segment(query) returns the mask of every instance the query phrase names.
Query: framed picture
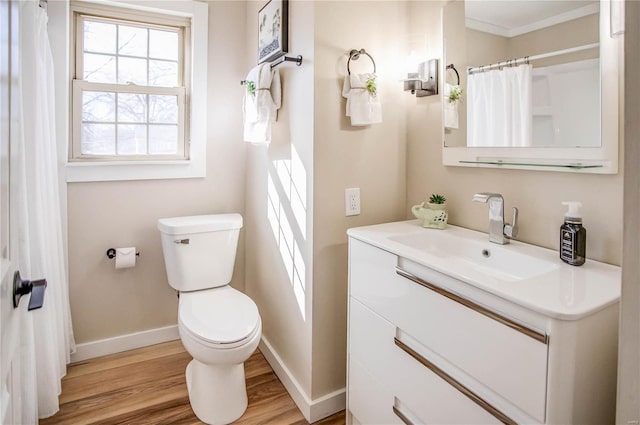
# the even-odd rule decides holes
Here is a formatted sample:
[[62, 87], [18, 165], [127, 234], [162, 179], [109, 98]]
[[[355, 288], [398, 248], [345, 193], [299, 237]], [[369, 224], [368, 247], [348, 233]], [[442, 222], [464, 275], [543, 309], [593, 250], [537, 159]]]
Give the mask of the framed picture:
[[258, 14], [258, 63], [262, 63], [266, 61], [272, 61], [288, 52], [288, 0], [270, 0], [266, 5], [261, 8]]

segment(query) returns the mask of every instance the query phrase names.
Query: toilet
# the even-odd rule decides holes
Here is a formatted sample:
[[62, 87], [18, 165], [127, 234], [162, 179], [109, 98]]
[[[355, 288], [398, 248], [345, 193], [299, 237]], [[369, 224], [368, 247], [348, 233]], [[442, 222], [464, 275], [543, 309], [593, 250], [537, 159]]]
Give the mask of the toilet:
[[171, 287], [179, 291], [178, 326], [182, 343], [193, 359], [186, 368], [186, 379], [190, 403], [195, 414], [201, 421], [212, 425], [227, 424], [239, 419], [248, 407], [244, 370], [244, 363], [257, 347], [261, 336], [262, 324], [256, 304], [247, 296], [228, 285], [232, 277], [239, 233], [243, 223], [242, 216], [238, 214], [216, 214], [158, 219], [168, 280]]

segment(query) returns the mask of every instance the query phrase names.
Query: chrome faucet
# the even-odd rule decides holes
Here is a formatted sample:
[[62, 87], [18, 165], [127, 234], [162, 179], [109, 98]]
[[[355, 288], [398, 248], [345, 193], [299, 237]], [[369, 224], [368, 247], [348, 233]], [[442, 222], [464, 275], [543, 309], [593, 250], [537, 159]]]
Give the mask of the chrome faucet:
[[517, 223], [518, 213], [518, 209], [513, 207], [513, 224], [504, 223], [504, 201], [501, 194], [493, 193], [482, 193], [477, 193], [473, 196], [472, 201], [477, 202], [489, 203], [489, 241], [500, 244], [508, 244], [510, 239], [517, 237], [518, 227]]

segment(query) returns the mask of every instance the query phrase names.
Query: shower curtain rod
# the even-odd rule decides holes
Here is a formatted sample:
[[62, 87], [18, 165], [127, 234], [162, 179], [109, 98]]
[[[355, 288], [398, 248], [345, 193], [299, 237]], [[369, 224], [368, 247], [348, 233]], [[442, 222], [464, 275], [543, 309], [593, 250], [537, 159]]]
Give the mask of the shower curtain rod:
[[515, 59], [513, 59], [493, 64], [467, 68], [468, 74], [484, 71], [500, 67], [518, 65], [540, 59], [576, 52], [595, 48], [599, 47], [599, 43], [585, 45], [556, 51], [532, 56], [527, 56]]

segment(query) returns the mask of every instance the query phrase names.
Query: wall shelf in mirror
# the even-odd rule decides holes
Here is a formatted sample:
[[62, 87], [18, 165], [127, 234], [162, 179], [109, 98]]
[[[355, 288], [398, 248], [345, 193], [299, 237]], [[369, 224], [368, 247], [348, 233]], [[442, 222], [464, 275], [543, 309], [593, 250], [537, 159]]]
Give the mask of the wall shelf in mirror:
[[500, 168], [513, 168], [530, 167], [534, 169], [539, 167], [544, 169], [555, 168], [562, 168], [574, 170], [584, 170], [588, 169], [603, 168], [602, 164], [565, 163], [530, 163], [518, 161], [488, 160], [476, 160], [478, 161], [461, 160], [460, 164], [466, 165], [491, 166], [496, 166]]
[[[460, 72], [460, 86], [464, 95], [456, 106], [455, 125], [451, 125], [451, 105], [444, 96], [442, 100], [442, 116], [443, 164], [447, 166], [489, 168], [501, 168], [606, 174], [616, 174], [618, 170], [619, 140], [619, 108], [621, 96], [622, 69], [621, 62], [624, 37], [610, 37], [611, 17], [611, 0], [583, 2], [537, 2], [533, 0], [521, 0], [513, 13], [532, 7], [546, 6], [556, 8], [555, 12], [545, 11], [547, 18], [525, 25], [518, 15], [522, 26], [500, 34], [487, 27], [480, 28], [472, 24], [474, 8], [488, 15], [492, 8], [507, 2], [451, 0], [443, 8], [443, 51], [442, 72], [451, 71], [445, 64], [455, 63], [459, 69], [479, 68], [487, 73], [499, 73], [522, 62], [533, 69], [525, 74], [531, 81], [531, 91], [524, 91], [529, 118], [524, 127], [503, 131], [500, 125], [505, 119], [496, 119], [490, 114], [473, 115], [477, 111], [488, 110], [476, 102], [479, 91], [473, 92], [478, 78], [473, 81], [474, 87], [469, 86], [470, 79], [480, 73]], [[476, 131], [487, 124], [496, 131]], [[560, 7], [575, 8], [579, 4], [578, 10], [556, 10]], [[491, 22], [484, 16], [474, 22]], [[540, 17], [543, 11], [537, 10], [535, 16]], [[480, 100], [490, 92], [483, 91]], [[566, 21], [558, 21], [560, 14]]]

